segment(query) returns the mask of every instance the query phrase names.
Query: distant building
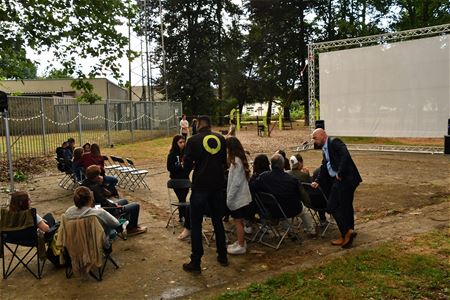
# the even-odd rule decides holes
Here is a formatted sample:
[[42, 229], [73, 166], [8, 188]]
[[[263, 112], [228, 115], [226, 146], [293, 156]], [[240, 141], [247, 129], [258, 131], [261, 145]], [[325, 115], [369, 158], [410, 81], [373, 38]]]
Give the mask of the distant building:
[[[248, 113], [251, 116], [265, 116], [268, 108], [268, 102], [263, 102], [265, 103], [257, 103], [245, 104], [243, 108], [242, 113], [244, 114]], [[273, 115], [277, 113], [278, 113], [280, 105], [276, 104], [277, 103], [272, 103], [271, 114]]]
[[[133, 86], [132, 89], [132, 100], [135, 101], [166, 101], [165, 96], [161, 91], [162, 87], [155, 85], [151, 86], [151, 91], [148, 90], [150, 89], [146, 86]], [[152, 97], [152, 93], [153, 95], [153, 100]]]
[[[69, 97], [71, 98], [81, 96], [82, 92], [71, 87], [72, 79], [34, 79], [32, 80], [0, 80], [0, 89], [9, 94], [16, 94], [21, 96], [48, 97]], [[107, 99], [122, 100], [128, 100], [128, 90], [119, 86], [104, 78], [96, 78], [87, 80], [94, 86], [94, 93], [98, 94], [103, 100]]]

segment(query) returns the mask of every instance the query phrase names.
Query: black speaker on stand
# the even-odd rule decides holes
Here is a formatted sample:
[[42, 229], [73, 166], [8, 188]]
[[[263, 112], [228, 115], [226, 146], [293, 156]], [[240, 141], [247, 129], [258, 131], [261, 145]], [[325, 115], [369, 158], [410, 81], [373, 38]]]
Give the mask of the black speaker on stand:
[[6, 93], [2, 91], [0, 91], [0, 113], [2, 113], [6, 110], [8, 110], [8, 98]]
[[447, 135], [444, 136], [444, 154], [450, 154], [450, 117], [448, 120], [448, 130]]

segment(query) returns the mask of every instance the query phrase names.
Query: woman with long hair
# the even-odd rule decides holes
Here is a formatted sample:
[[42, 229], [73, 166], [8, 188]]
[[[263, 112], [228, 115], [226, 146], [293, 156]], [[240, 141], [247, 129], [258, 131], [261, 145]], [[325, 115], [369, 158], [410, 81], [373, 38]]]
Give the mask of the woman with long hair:
[[[189, 180], [189, 173], [184, 169], [183, 164], [183, 156], [185, 145], [185, 138], [181, 135], [175, 135], [172, 140], [172, 142], [167, 159], [167, 169], [170, 173], [169, 175], [171, 179], [184, 179]], [[189, 212], [187, 208], [179, 206], [179, 222], [182, 223], [184, 222], [184, 230], [178, 237], [179, 240], [182, 240], [190, 236], [190, 221]], [[179, 203], [185, 203], [189, 190], [190, 189], [173, 189], [178, 199]]]
[[227, 205], [231, 212], [236, 229], [237, 241], [227, 247], [227, 252], [230, 254], [242, 254], [246, 253], [247, 248], [244, 236], [244, 220], [249, 214], [250, 210], [251, 196], [248, 181], [250, 177], [250, 170], [246, 155], [242, 145], [236, 137], [231, 136], [226, 139], [229, 169], [227, 184]]
[[[27, 210], [31, 208], [31, 199], [28, 193], [24, 191], [19, 191], [12, 193], [9, 205], [9, 210], [12, 212], [19, 212], [17, 211]], [[40, 217], [40, 215], [36, 214], [36, 223], [39, 230], [46, 233], [45, 238], [47, 241], [51, 237], [46, 235], [51, 231], [51, 229], [56, 223], [54, 218], [51, 213], [47, 213], [44, 217]]]
[[84, 173], [84, 169], [80, 162], [84, 152], [83, 148], [79, 147], [78, 147], [74, 149], [73, 156], [72, 169], [78, 181], [82, 180], [83, 175]]
[[95, 143], [90, 146], [90, 152], [83, 154], [79, 162], [86, 171], [89, 166], [94, 165], [98, 165], [101, 170], [101, 174], [103, 177], [103, 183], [111, 195], [112, 196], [119, 197], [116, 187], [118, 180], [115, 176], [109, 176], [105, 175], [104, 164], [104, 159], [101, 153], [100, 148], [98, 144]]

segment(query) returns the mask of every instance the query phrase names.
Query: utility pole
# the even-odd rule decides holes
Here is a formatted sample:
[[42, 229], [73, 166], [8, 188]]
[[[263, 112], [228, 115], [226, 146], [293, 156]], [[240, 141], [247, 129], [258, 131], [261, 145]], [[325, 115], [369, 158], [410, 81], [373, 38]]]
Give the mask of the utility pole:
[[[128, 84], [129, 100], [132, 101], [132, 93], [131, 74], [132, 70], [131, 69], [131, 26], [130, 15], [128, 18], [128, 40], [129, 38], [128, 47], [128, 65], [129, 69]], [[130, 0], [128, 2], [128, 8], [130, 11]]]
[[166, 55], [164, 43], [164, 37], [163, 12], [162, 7], [161, 0], [159, 0], [160, 23], [161, 39], [161, 45], [163, 56], [163, 78], [165, 90], [165, 97], [167, 102], [169, 101], [168, 98], [167, 80], [166, 67]]

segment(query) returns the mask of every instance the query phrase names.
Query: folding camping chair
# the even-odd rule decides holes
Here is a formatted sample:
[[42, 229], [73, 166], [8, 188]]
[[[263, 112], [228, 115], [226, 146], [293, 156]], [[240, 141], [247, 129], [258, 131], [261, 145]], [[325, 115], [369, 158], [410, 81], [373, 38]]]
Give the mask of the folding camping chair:
[[[36, 211], [34, 208], [27, 210], [16, 212], [11, 212], [6, 208], [1, 208], [0, 225], [0, 230], [1, 250], [0, 255], [2, 258], [3, 278], [6, 279], [21, 265], [25, 268], [38, 279], [41, 278], [43, 269], [45, 264], [45, 249], [44, 240], [38, 237], [36, 218]], [[31, 266], [28, 266], [34, 258], [36, 258], [37, 264], [37, 272], [33, 271]], [[5, 249], [12, 254], [7, 267], [5, 266], [7, 257], [6, 256]], [[29, 248], [27, 251], [20, 251], [22, 247]], [[18, 262], [13, 266], [15, 259]]]
[[69, 278], [75, 273], [87, 273], [98, 281], [102, 281], [104, 272], [108, 261], [114, 265], [115, 269], [120, 268], [111, 256], [112, 248], [110, 237], [107, 237], [101, 224], [96, 216], [88, 216], [75, 219], [68, 219], [63, 215], [58, 235], [57, 246], [61, 247], [66, 266], [66, 277]]
[[176, 201], [176, 202], [172, 200], [172, 195], [171, 190], [180, 189], [186, 189], [191, 187], [191, 183], [189, 179], [171, 179], [167, 182], [168, 194], [169, 207], [170, 211], [170, 216], [166, 225], [167, 229], [172, 221], [172, 225], [173, 235], [175, 232], [174, 214], [182, 208], [185, 209], [190, 205], [189, 202], [180, 202]]
[[[304, 205], [309, 211], [317, 227], [321, 227], [320, 224], [319, 212], [327, 213], [327, 208], [328, 200], [322, 189], [319, 187], [315, 190], [311, 185], [311, 183], [307, 183], [301, 182], [302, 185], [308, 195], [310, 199], [310, 203]], [[335, 224], [334, 222], [328, 221], [323, 227], [322, 231], [320, 235], [323, 238], [326, 232], [331, 224]], [[321, 208], [316, 207], [321, 205]], [[317, 205], [313, 205], [314, 202]]]
[[[258, 206], [261, 224], [254, 236], [252, 240], [253, 242], [259, 236], [258, 242], [273, 248], [278, 249], [287, 236], [290, 235], [300, 242], [302, 241], [292, 222], [292, 218], [288, 218], [275, 196], [269, 193], [259, 192], [255, 194], [255, 201]], [[274, 242], [271, 243], [263, 239], [270, 234], [273, 236]], [[275, 210], [279, 210], [279, 214], [274, 214]]]
[[130, 183], [129, 190], [133, 191], [141, 185], [149, 190], [151, 190], [145, 181], [145, 178], [149, 172], [148, 170], [140, 169], [136, 168], [134, 163], [131, 159], [127, 158], [125, 159], [130, 169], [130, 172], [128, 173], [130, 177]]

